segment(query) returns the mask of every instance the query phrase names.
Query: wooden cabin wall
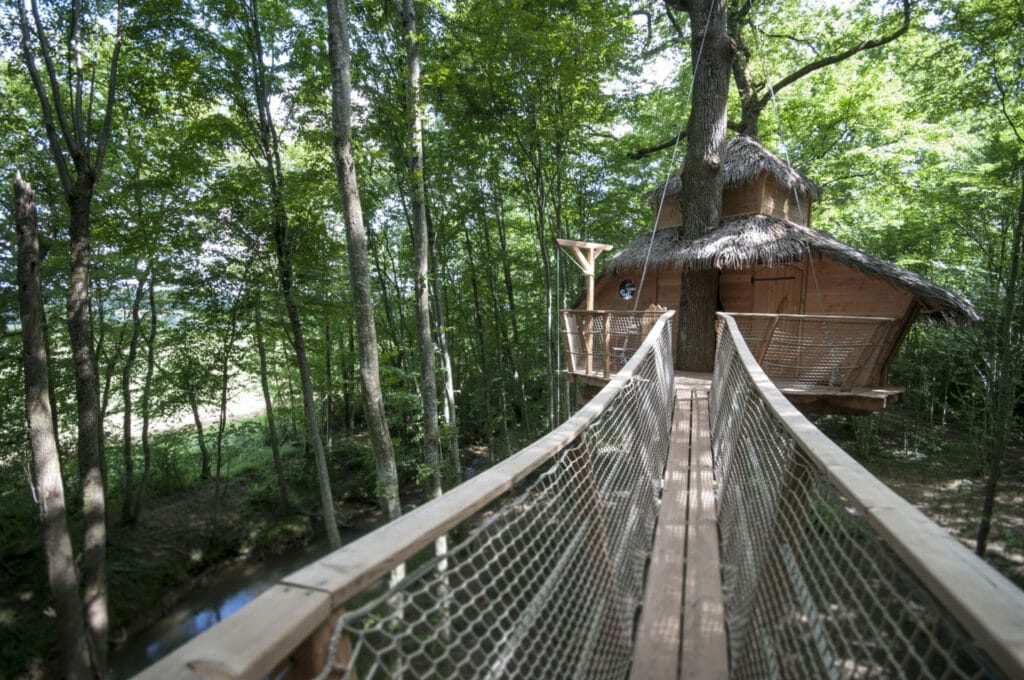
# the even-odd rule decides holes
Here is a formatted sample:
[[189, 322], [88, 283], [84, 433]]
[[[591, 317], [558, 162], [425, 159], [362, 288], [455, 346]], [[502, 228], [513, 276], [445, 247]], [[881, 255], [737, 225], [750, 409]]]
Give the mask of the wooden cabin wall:
[[773, 267], [756, 266], [748, 269], [723, 271], [720, 280], [720, 301], [725, 311], [740, 313], [823, 314], [854, 316], [882, 316], [896, 319], [894, 331], [880, 350], [879, 360], [871, 375], [864, 375], [859, 382], [865, 385], [886, 385], [889, 366], [917, 312], [917, 303], [909, 292], [895, 287], [875, 277], [865, 274], [827, 257], [815, 255], [812, 267], [808, 261]]
[[721, 215], [723, 219], [730, 217], [763, 213], [762, 207], [764, 200], [766, 178], [763, 174], [753, 182], [742, 186], [726, 189], [723, 193], [722, 208]]
[[810, 226], [809, 216], [812, 202], [805, 196], [800, 196], [798, 200], [793, 190], [786, 188], [773, 177], [769, 175], [764, 178], [765, 183], [762, 198], [762, 206], [759, 213], [785, 219], [797, 224]]
[[656, 201], [652, 206], [652, 215], [657, 218], [657, 229], [676, 228], [682, 226], [682, 212], [681, 203], [678, 198], [669, 197], [666, 198], [659, 214], [659, 207]]
[[[642, 272], [626, 273], [616, 277], [603, 276], [598, 279], [595, 290], [595, 310], [634, 310], [643, 311], [654, 303], [670, 309], [678, 309], [680, 298], [681, 274], [676, 271], [664, 271], [649, 271], [639, 296], [639, 302], [635, 299], [625, 300], [619, 294], [619, 287], [626, 281], [632, 281], [639, 290]], [[576, 308], [583, 309], [585, 302]]]

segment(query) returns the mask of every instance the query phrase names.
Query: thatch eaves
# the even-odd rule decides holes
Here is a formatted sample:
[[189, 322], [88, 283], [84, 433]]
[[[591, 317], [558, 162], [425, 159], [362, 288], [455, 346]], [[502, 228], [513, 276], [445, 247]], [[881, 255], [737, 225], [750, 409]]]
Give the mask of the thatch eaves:
[[[722, 155], [722, 170], [725, 182], [724, 189], [731, 189], [749, 184], [765, 173], [770, 175], [789, 191], [796, 191], [814, 202], [821, 198], [821, 189], [812, 181], [804, 176], [750, 136], [740, 135], [726, 139]], [[682, 184], [680, 174], [675, 174], [648, 194], [648, 199], [653, 203], [660, 200], [663, 187], [666, 199], [678, 199], [682, 192]]]
[[776, 218], [762, 215], [747, 215], [725, 219], [718, 228], [695, 239], [684, 239], [676, 228], [656, 230], [653, 237], [649, 234], [637, 238], [610, 261], [602, 275], [618, 276], [622, 273], [641, 270], [650, 252], [649, 270], [697, 271], [711, 269], [742, 269], [756, 264], [770, 267], [802, 260], [810, 252], [818, 252], [852, 268], [910, 292], [922, 306], [923, 312], [939, 320], [956, 323], [963, 323], [980, 320], [980, 316], [972, 304], [964, 298], [888, 261], [872, 256], [842, 242], [823, 232]]

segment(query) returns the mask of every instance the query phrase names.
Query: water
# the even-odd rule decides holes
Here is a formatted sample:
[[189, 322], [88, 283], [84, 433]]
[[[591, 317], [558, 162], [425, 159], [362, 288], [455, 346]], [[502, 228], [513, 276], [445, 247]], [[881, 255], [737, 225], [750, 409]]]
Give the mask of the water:
[[[323, 539], [300, 551], [269, 558], [261, 563], [241, 564], [227, 568], [215, 581], [188, 594], [165, 616], [112, 651], [108, 679], [115, 680], [131, 677], [218, 622], [230, 616], [282, 578], [329, 552], [327, 541]], [[342, 541], [344, 545], [368, 532], [360, 530], [342, 530]]]

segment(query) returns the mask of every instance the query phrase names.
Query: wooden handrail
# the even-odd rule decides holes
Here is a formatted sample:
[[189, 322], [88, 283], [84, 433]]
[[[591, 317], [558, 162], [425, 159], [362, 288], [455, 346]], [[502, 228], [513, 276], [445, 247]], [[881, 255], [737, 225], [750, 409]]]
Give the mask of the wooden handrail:
[[726, 332], [732, 334], [737, 352], [761, 397], [801, 450], [815, 466], [840, 492], [846, 501], [860, 510], [868, 523], [996, 664], [1010, 677], [1024, 677], [1024, 593], [1005, 577], [971, 552], [942, 528], [876, 478], [804, 417], [779, 390], [761, 368], [746, 344], [735, 320], [729, 314], [720, 314]]
[[654, 347], [654, 341], [675, 314], [671, 311], [662, 314], [644, 343], [623, 369], [616, 373], [598, 395], [557, 428], [505, 460], [407, 514], [282, 579], [279, 584], [229, 618], [207, 630], [135, 677], [149, 680], [185, 678], [262, 678], [285, 661], [299, 645], [317, 632], [353, 596], [388, 574], [391, 570], [488, 505], [581, 436], [624, 387]]

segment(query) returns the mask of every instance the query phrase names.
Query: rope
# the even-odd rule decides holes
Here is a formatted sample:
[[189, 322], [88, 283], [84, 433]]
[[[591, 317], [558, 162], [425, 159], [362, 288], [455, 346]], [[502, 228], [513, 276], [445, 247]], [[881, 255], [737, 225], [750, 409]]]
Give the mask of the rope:
[[[675, 139], [669, 165], [670, 169], [663, 184], [658, 206], [653, 223], [647, 251], [645, 257], [640, 282], [635, 294], [632, 312], [636, 312], [649, 267], [649, 261], [658, 227], [663, 210], [667, 188], [667, 184], [672, 175], [676, 160], [680, 139], [681, 141], [681, 132]], [[691, 103], [693, 94], [695, 75], [701, 61], [706, 40], [707, 31], [705, 30], [701, 39], [696, 60], [692, 68], [687, 102]], [[709, 22], [713, 4], [709, 4], [708, 10], [704, 23], [705, 28]]]

